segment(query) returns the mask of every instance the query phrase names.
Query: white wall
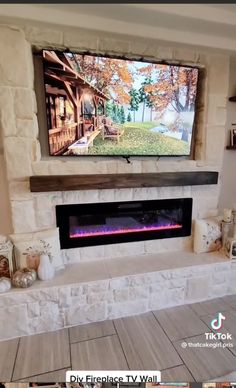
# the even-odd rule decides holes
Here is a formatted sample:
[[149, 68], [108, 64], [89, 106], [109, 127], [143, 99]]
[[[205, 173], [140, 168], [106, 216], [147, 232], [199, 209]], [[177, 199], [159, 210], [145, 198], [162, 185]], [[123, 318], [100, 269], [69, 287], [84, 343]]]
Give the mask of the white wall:
[[[219, 203], [219, 208], [222, 209], [226, 207], [232, 208], [233, 203], [236, 203], [236, 150], [226, 150], [226, 148], [224, 152], [223, 167], [221, 177], [221, 189]], [[229, 145], [229, 131], [232, 127], [232, 123], [236, 123], [236, 103], [227, 101], [227, 113], [226, 130], [225, 145]], [[231, 58], [230, 65], [229, 93], [229, 97], [235, 95], [236, 95], [236, 58]], [[236, 128], [236, 126], [233, 127]]]

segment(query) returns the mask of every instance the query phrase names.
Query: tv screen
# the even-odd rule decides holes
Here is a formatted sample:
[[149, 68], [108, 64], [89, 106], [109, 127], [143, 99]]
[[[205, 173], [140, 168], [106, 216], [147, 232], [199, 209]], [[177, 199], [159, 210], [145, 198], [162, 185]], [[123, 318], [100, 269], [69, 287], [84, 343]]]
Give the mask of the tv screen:
[[197, 68], [192, 67], [163, 64], [93, 55], [43, 50], [43, 57], [46, 111], [49, 147], [50, 155], [77, 156], [85, 155], [98, 156], [190, 156], [195, 113], [195, 105], [199, 72]]

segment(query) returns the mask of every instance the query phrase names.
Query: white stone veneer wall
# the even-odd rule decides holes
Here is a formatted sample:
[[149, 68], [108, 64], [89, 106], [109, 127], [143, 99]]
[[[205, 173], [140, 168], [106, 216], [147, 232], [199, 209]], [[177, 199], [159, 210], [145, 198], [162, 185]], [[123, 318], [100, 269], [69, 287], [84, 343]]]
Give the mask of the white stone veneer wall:
[[133, 276], [123, 276], [110, 279], [56, 286], [45, 286], [41, 288], [31, 288], [24, 290], [11, 291], [1, 295], [0, 302], [0, 341], [16, 337], [55, 330], [86, 323], [95, 322], [148, 312], [148, 311], [197, 302], [202, 300], [211, 299], [235, 293], [236, 289], [236, 266], [229, 261], [178, 268], [147, 273], [137, 274]]
[[[226, 101], [228, 90], [229, 66], [229, 55], [164, 46], [155, 41], [136, 40], [133, 38], [82, 30], [67, 31], [26, 26], [16, 27], [0, 25], [0, 52], [5, 54], [0, 56], [0, 128], [2, 132], [9, 187], [14, 233], [37, 231], [55, 226], [55, 204], [62, 204], [105, 201], [189, 197], [193, 197], [193, 218], [215, 215], [217, 211], [219, 192], [219, 185], [210, 186], [101, 190], [30, 194], [28, 178], [32, 175], [115, 173], [134, 172], [194, 171], [209, 170], [221, 171], [224, 146], [226, 113]], [[72, 50], [88, 50], [104, 53], [116, 53], [158, 60], [167, 60], [183, 64], [196, 65], [206, 68], [206, 75], [203, 98], [200, 109], [196, 147], [196, 160], [144, 158], [132, 158], [132, 164], [127, 164], [124, 160], [112, 158], [84, 159], [66, 159], [42, 157], [38, 137], [37, 109], [34, 88], [32, 46], [39, 48], [68, 48]], [[169, 250], [186, 250], [191, 244], [191, 238], [168, 239], [117, 245], [111, 246], [67, 250], [64, 254], [66, 262], [70, 262], [139, 253], [145, 253]]]

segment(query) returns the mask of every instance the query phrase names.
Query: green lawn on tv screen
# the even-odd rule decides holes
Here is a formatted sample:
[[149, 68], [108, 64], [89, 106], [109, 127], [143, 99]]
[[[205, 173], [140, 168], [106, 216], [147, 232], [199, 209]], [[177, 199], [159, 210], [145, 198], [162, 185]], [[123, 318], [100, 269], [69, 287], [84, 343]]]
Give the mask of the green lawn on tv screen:
[[123, 124], [124, 132], [119, 143], [114, 139], [105, 138], [103, 141], [101, 134], [94, 141], [93, 146], [89, 148], [89, 155], [161, 155], [189, 155], [189, 144], [184, 141], [172, 138], [163, 134], [153, 132], [149, 129], [156, 127], [160, 123], [154, 122], [132, 122]]

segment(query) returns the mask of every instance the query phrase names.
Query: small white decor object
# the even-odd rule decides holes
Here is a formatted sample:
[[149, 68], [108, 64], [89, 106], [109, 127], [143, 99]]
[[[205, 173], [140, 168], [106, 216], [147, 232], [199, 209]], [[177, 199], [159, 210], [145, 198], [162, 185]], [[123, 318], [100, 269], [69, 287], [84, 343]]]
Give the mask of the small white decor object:
[[40, 261], [37, 273], [38, 273], [38, 278], [41, 280], [49, 280], [53, 278], [55, 273], [55, 270], [53, 266], [50, 261], [49, 256], [46, 254], [41, 254], [40, 257]]
[[222, 246], [221, 241], [222, 236], [221, 227], [221, 223], [222, 217], [212, 217], [205, 219], [195, 220], [194, 225], [194, 232], [193, 249], [195, 253], [202, 253], [220, 250], [221, 246]]
[[227, 208], [226, 207], [223, 211], [223, 221], [226, 222], [231, 222], [232, 218], [232, 210]]
[[1, 277], [0, 280], [0, 293], [2, 293], [8, 291], [11, 287], [11, 280], [9, 278], [5, 277]]

